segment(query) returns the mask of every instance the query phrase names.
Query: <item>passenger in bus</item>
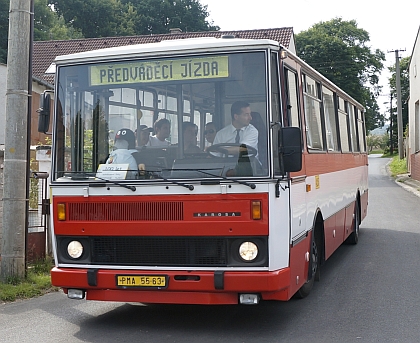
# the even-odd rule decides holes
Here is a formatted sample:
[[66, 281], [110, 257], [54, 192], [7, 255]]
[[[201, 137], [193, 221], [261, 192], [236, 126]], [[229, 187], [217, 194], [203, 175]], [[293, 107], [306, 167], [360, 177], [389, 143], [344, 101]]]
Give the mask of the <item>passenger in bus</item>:
[[258, 151], [258, 131], [250, 122], [252, 118], [250, 104], [244, 101], [237, 101], [231, 105], [231, 113], [232, 123], [217, 132], [212, 145], [223, 143], [235, 143], [239, 145], [244, 145], [252, 147]]
[[200, 153], [201, 151], [199, 147], [197, 145], [197, 139], [198, 129], [197, 125], [191, 122], [183, 122], [183, 130], [184, 148], [184, 152], [187, 153]]
[[206, 141], [205, 144], [206, 147], [211, 146], [213, 143], [217, 132], [215, 124], [213, 122], [209, 122], [205, 125], [205, 129], [204, 133]]
[[141, 148], [148, 145], [150, 140], [150, 132], [154, 131], [152, 130], [154, 129], [150, 128], [146, 125], [140, 125], [138, 129], [139, 130], [138, 133], [137, 137], [138, 141], [138, 147]]
[[128, 170], [126, 175], [126, 179], [135, 179], [138, 173], [138, 169], [136, 161], [132, 154], [132, 153], [137, 151], [135, 148], [135, 136], [133, 131], [127, 128], [124, 128], [117, 131], [115, 138], [114, 150], [110, 154], [105, 164], [128, 164]]
[[161, 118], [155, 122], [154, 129], [155, 127], [155, 135], [154, 135], [149, 138], [149, 143], [145, 146], [158, 147], [165, 147], [170, 145], [170, 142], [166, 140], [168, 139], [170, 135], [170, 124], [169, 120], [165, 118]]

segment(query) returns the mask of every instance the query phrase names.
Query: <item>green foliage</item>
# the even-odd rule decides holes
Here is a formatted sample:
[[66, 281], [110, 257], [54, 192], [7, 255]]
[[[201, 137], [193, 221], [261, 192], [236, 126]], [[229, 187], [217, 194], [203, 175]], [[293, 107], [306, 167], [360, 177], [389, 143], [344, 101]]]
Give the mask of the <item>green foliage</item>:
[[379, 80], [379, 75], [383, 67], [384, 53], [377, 49], [373, 53], [368, 45], [369, 39], [369, 32], [357, 27], [356, 20], [344, 21], [339, 17], [326, 22], [321, 22], [296, 35], [296, 42], [297, 54], [305, 61], [363, 105], [366, 110], [366, 129], [370, 130], [383, 125], [384, 118], [379, 112], [379, 107], [376, 101], [376, 96], [380, 93]]
[[[409, 74], [409, 66], [411, 57], [405, 57], [400, 60], [400, 73], [401, 95], [402, 100], [401, 105], [402, 111], [403, 131], [405, 136], [407, 136], [408, 118], [408, 99], [410, 95]], [[397, 105], [396, 100], [397, 96], [396, 81], [396, 65], [394, 64], [393, 66], [388, 68], [392, 75], [389, 81], [390, 86], [390, 90], [393, 95], [393, 107], [389, 110], [392, 114], [392, 138], [395, 146], [397, 146], [398, 138], [397, 110]]]
[[178, 0], [174, 1], [164, 0], [121, 0], [123, 4], [131, 4], [138, 17], [135, 23], [135, 30], [136, 34], [145, 34], [168, 33], [170, 28], [179, 28], [186, 32], [219, 30], [219, 27], [207, 22], [206, 19], [209, 15], [207, 11], [207, 6], [202, 6], [198, 0]]
[[[39, 195], [39, 180], [33, 177], [30, 178], [29, 193], [29, 208], [32, 209], [38, 209], [38, 205], [39, 201], [38, 197]], [[37, 171], [38, 167], [37, 163], [35, 159], [31, 158], [30, 163], [30, 169], [33, 171]]]
[[48, 4], [48, 0], [35, 0], [34, 5], [34, 41], [43, 40], [63, 40], [72, 39], [83, 38], [81, 31], [74, 29], [72, 25], [65, 23], [64, 18], [56, 13], [52, 9]]
[[389, 169], [391, 173], [391, 177], [392, 175], [394, 177], [398, 175], [407, 173], [407, 163], [406, 158], [400, 159], [399, 156], [394, 156], [396, 157], [393, 157], [389, 165]]
[[[168, 33], [170, 28], [179, 28], [187, 32], [215, 30], [221, 29], [206, 20], [209, 15], [206, 6], [201, 5], [199, 0], [176, 0], [172, 1], [166, 0], [34, 0], [34, 40], [62, 40], [84, 38], [91, 38], [115, 36]], [[6, 63], [7, 59], [9, 15], [9, 0], [0, 0], [0, 63]]]
[[29, 208], [32, 209], [37, 209], [38, 207], [38, 203], [39, 199], [38, 198], [39, 184], [39, 180], [35, 178], [31, 177], [30, 180], [29, 199]]
[[11, 278], [5, 283], [0, 283], [0, 301], [14, 301], [18, 299], [25, 299], [42, 295], [48, 292], [57, 290], [57, 288], [51, 286], [50, 271], [53, 265], [51, 257], [44, 260], [38, 261], [28, 266], [26, 278], [22, 279], [16, 278]]
[[198, 31], [217, 30], [220, 28], [205, 21], [208, 16], [207, 7], [200, 4], [199, 0], [178, 0], [174, 1], [164, 0], [49, 0], [56, 10], [59, 16], [63, 16], [67, 23], [71, 22], [74, 27], [82, 32], [86, 38], [131, 35], [168, 33], [170, 28], [180, 28], [184, 31]]
[[[81, 31], [76, 29], [70, 24], [65, 22], [63, 17], [54, 12], [48, 4], [48, 0], [34, 0], [34, 40], [65, 40], [70, 39], [83, 38]], [[9, 12], [10, 0], [0, 0], [0, 63], [6, 63], [7, 61], [8, 38], [9, 20]]]
[[124, 35], [124, 24], [121, 15], [124, 11], [122, 4], [119, 0], [58, 0], [49, 2], [53, 5], [59, 16], [63, 16], [67, 23], [71, 22], [74, 27], [82, 32], [83, 35], [87, 38]]
[[389, 143], [389, 138], [387, 134], [382, 134], [384, 135], [368, 135], [367, 138], [368, 153], [378, 152], [382, 152], [385, 150]]

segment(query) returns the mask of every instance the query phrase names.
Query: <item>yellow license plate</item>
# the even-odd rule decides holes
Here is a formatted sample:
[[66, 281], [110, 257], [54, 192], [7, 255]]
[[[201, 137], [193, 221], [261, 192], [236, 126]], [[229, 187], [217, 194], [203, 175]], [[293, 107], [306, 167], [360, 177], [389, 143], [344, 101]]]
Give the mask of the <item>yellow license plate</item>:
[[141, 276], [121, 275], [117, 275], [117, 286], [122, 287], [146, 287], [163, 288], [167, 286], [167, 277], [162, 275], [156, 276]]

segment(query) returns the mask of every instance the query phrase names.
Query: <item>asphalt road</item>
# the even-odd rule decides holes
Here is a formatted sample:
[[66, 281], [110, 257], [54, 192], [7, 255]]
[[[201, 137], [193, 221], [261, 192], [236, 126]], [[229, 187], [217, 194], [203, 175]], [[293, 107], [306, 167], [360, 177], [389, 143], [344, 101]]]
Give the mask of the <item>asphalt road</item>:
[[420, 272], [420, 198], [397, 185], [385, 172], [386, 159], [370, 157], [370, 183], [368, 216], [362, 224], [358, 246], [341, 246], [321, 270], [321, 281], [316, 283], [313, 291], [307, 299], [285, 302], [269, 302], [254, 306], [215, 306], [151, 305], [92, 302], [69, 300], [61, 292], [48, 294], [42, 297], [25, 301], [0, 305], [0, 342], [145, 342], [293, 342], [408, 342], [420, 342], [420, 298], [419, 294]]

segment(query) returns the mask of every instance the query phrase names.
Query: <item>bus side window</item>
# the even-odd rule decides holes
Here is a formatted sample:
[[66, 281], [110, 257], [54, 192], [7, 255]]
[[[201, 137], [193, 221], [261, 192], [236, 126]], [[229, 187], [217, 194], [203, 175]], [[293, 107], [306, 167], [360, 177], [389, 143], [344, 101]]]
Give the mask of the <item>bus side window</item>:
[[340, 138], [341, 152], [350, 152], [349, 136], [348, 123], [348, 115], [346, 111], [346, 104], [344, 100], [340, 97], [337, 97], [338, 101], [338, 114], [340, 133]]
[[358, 145], [358, 141], [356, 131], [356, 120], [355, 111], [354, 113], [355, 108], [351, 103], [347, 102], [348, 106], [349, 119], [350, 131], [351, 148], [353, 152], [357, 152], [361, 150], [359, 148]]
[[324, 115], [325, 126], [326, 138], [327, 147], [328, 151], [339, 151], [338, 138], [337, 126], [336, 117], [336, 111], [334, 103], [334, 92], [324, 86], [322, 88], [322, 95]]
[[307, 142], [307, 148], [315, 150], [322, 151], [324, 150], [323, 133], [323, 129], [321, 113], [320, 85], [319, 83], [307, 75], [303, 74], [304, 88], [304, 105], [305, 115]]
[[286, 82], [287, 90], [287, 109], [289, 122], [289, 126], [300, 127], [299, 112], [298, 88], [297, 85], [297, 77], [296, 73], [286, 68], [285, 67], [285, 72], [287, 83]]

